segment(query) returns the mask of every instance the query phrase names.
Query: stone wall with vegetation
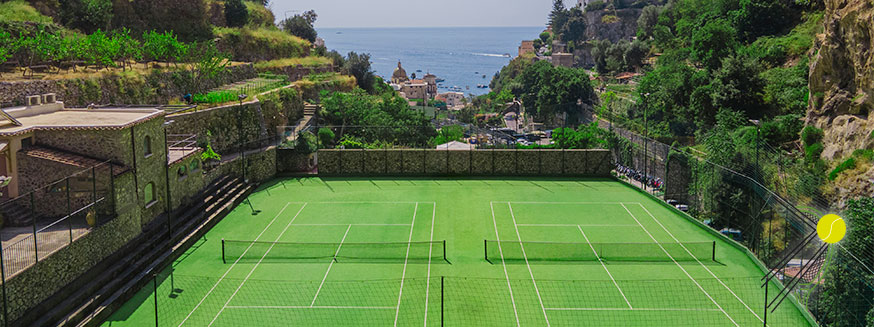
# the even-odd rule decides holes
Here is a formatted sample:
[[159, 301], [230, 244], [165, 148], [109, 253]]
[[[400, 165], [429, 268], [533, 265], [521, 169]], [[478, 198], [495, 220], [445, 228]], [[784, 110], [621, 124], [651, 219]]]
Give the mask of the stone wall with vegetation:
[[242, 144], [274, 137], [279, 134], [279, 127], [286, 126], [303, 117], [303, 102], [297, 90], [290, 87], [267, 94], [259, 95], [255, 101], [243, 103], [242, 108], [237, 104], [231, 104], [224, 106], [177, 114], [167, 117], [174, 122], [168, 126], [168, 133], [173, 134], [198, 134], [203, 142], [207, 138], [216, 152], [221, 153], [238, 147]]
[[432, 176], [456, 175], [465, 176], [522, 176], [564, 175], [571, 176], [608, 177], [613, 167], [612, 157], [609, 150], [488, 150], [454, 151], [427, 149], [414, 150], [408, 149], [383, 149], [379, 150], [353, 149], [342, 150], [334, 149], [327, 149], [318, 151], [318, 169], [320, 175], [361, 175], [376, 176], [380, 175], [397, 176], [411, 175]]
[[[56, 93], [59, 101], [63, 101], [68, 107], [77, 106], [86, 106], [91, 103], [100, 104], [168, 104], [171, 99], [180, 98], [185, 94], [193, 92], [192, 86], [185, 82], [184, 74], [190, 74], [185, 71], [169, 71], [153, 70], [150, 74], [143, 75], [132, 72], [118, 72], [106, 73], [95, 77], [58, 80], [47, 80], [0, 82], [0, 102], [4, 105], [24, 105], [25, 96], [50, 93]], [[215, 78], [199, 80], [196, 88], [204, 90], [247, 79], [257, 77], [254, 67], [250, 64], [229, 67], [227, 72]]]
[[332, 72], [336, 71], [333, 65], [312, 66], [296, 65], [294, 66], [287, 66], [276, 68], [256, 68], [259, 73], [271, 73], [288, 76], [290, 81], [297, 81], [301, 80], [308, 75], [315, 74], [319, 74]]
[[174, 210], [182, 206], [186, 206], [191, 204], [193, 199], [199, 191], [203, 189], [209, 181], [205, 178], [205, 174], [201, 165], [200, 150], [180, 160], [175, 162], [168, 167], [170, 191], [171, 206]]

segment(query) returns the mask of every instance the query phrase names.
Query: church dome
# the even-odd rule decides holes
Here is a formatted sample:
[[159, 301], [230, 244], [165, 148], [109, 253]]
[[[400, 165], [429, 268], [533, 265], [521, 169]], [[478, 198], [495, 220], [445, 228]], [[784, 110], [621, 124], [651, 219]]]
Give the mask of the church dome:
[[398, 83], [403, 82], [408, 80], [408, 76], [406, 72], [402, 67], [400, 62], [398, 62], [398, 66], [394, 71], [391, 78], [393, 82]]

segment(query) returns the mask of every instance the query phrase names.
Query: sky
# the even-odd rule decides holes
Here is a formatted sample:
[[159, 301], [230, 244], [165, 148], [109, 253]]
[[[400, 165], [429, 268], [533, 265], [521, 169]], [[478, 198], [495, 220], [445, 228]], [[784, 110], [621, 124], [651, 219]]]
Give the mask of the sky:
[[[484, 26], [544, 26], [552, 6], [552, 0], [387, 0], [271, 0], [270, 5], [278, 20], [282, 20], [286, 15], [291, 16], [298, 12], [314, 9], [319, 16], [315, 28], [352, 27], [461, 27]], [[564, 0], [567, 5], [576, 4], [576, 0]]]

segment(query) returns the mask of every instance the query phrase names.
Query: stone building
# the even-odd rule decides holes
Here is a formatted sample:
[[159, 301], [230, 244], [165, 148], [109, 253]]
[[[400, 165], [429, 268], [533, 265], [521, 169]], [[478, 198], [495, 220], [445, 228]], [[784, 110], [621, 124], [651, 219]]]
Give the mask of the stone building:
[[399, 61], [398, 66], [393, 73], [390, 84], [393, 89], [400, 92], [402, 96], [409, 100], [426, 98], [433, 99], [437, 96], [438, 91], [437, 76], [429, 73], [424, 76], [423, 79], [414, 79], [412, 80], [407, 77], [406, 72]]
[[464, 92], [448, 92], [444, 93], [439, 93], [436, 99], [446, 102], [448, 108], [453, 109], [460, 109], [459, 107], [464, 105], [463, 101], [465, 98]]
[[[64, 217], [69, 190], [73, 208], [90, 201], [95, 192], [109, 192], [113, 186], [109, 181], [124, 172], [133, 171], [137, 200], [145, 216], [154, 217], [164, 211], [168, 178], [165, 174], [169, 162], [187, 161], [199, 151], [192, 145], [179, 149], [165, 147], [164, 111], [156, 107], [90, 107], [86, 109], [69, 109], [61, 102], [55, 101], [53, 94], [27, 97], [27, 106], [7, 108], [2, 111], [4, 120], [0, 125], [0, 175], [12, 177], [12, 181], [3, 192], [3, 197], [9, 199], [49, 185], [77, 173], [76, 177], [45, 192], [36, 192], [37, 199], [42, 205], [36, 206], [36, 217]], [[11, 223], [28, 223], [4, 212]], [[93, 168], [91, 172], [82, 171]]]
[[518, 56], [522, 56], [528, 54], [534, 54], [536, 50], [534, 48], [534, 41], [532, 40], [523, 40], [518, 50]]
[[574, 55], [571, 53], [552, 53], [552, 62], [554, 66], [573, 67], [574, 61]]

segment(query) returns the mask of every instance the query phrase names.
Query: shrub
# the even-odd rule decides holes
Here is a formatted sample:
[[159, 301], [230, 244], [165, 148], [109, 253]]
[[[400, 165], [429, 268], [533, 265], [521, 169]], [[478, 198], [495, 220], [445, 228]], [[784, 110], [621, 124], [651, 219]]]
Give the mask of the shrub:
[[806, 126], [802, 131], [801, 138], [803, 143], [805, 147], [812, 145], [821, 141], [823, 137], [823, 132], [821, 129], [811, 126]]
[[334, 133], [331, 129], [327, 128], [320, 128], [318, 131], [318, 138], [320, 142], [320, 143], [323, 147], [327, 147], [331, 145], [332, 144], [335, 137]]
[[317, 141], [316, 136], [309, 132], [301, 132], [298, 134], [296, 150], [305, 154], [315, 153], [318, 149], [318, 145]]
[[601, 21], [603, 24], [607, 24], [616, 23], [620, 22], [620, 18], [614, 15], [604, 15], [603, 17], [602, 15]]
[[856, 163], [855, 159], [851, 157], [847, 159], [831, 171], [828, 176], [829, 180], [834, 181], [840, 173], [847, 170], [856, 168]]
[[243, 4], [242, 0], [226, 0], [225, 5], [225, 17], [227, 26], [232, 27], [243, 27], [248, 23], [249, 19], [249, 12], [245, 4]]
[[805, 147], [805, 160], [809, 163], [813, 163], [817, 161], [820, 157], [824, 149], [823, 144], [818, 142], [811, 145]]
[[588, 12], [602, 10], [606, 8], [607, 7], [607, 3], [601, 0], [597, 0], [588, 3], [585, 9]]

